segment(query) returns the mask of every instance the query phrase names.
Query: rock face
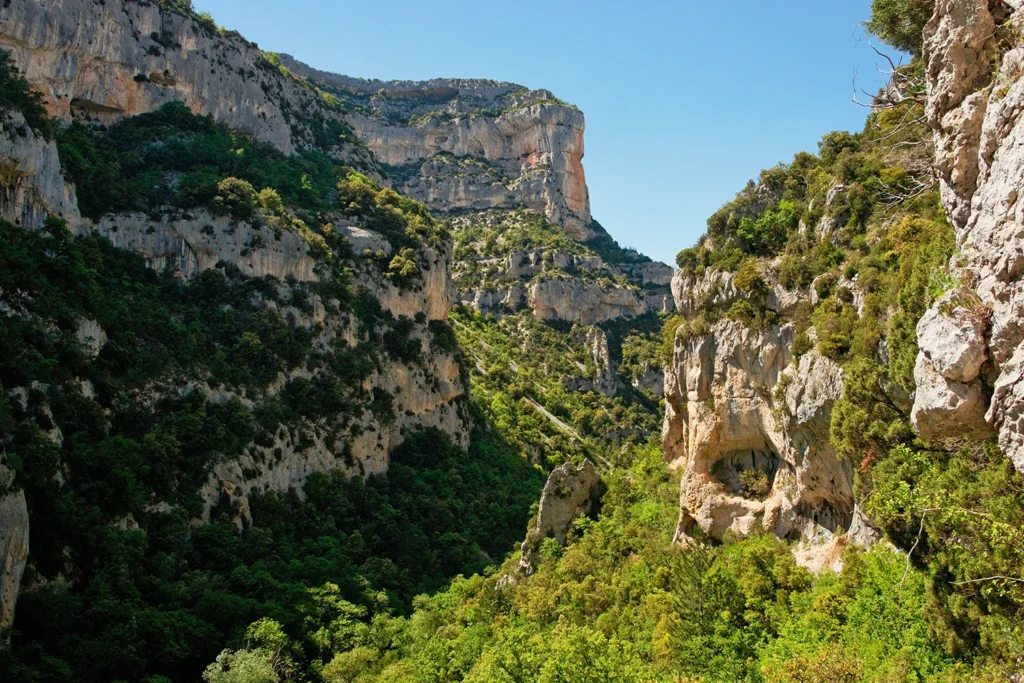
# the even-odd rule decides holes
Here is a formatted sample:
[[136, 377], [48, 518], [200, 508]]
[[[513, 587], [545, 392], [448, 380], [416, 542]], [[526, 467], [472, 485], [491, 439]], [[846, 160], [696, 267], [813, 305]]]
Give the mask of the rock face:
[[[872, 539], [871, 531], [851, 537], [850, 528], [866, 528], [852, 497], [853, 471], [850, 464], [839, 460], [829, 441], [829, 427], [832, 405], [843, 393], [842, 372], [836, 364], [812, 351], [793, 362], [794, 327], [790, 324], [754, 331], [737, 322], [723, 320], [698, 333], [685, 324], [676, 334], [673, 363], [665, 371], [666, 412], [663, 432], [665, 459], [683, 471], [677, 542], [688, 543], [692, 535], [721, 540], [728, 531], [743, 536], [763, 530], [801, 543], [795, 552], [799, 562], [815, 570], [837, 566], [843, 545]], [[679, 273], [672, 282], [678, 310], [689, 319], [708, 307], [726, 308], [740, 296], [729, 273], [715, 272], [696, 279]], [[783, 314], [800, 298], [776, 286], [767, 298]]]
[[[162, 11], [157, 3], [116, 0], [98, 4], [90, 0], [20, 0], [6, 5], [0, 16], [0, 47], [11, 52], [15, 63], [43, 95], [49, 111], [64, 120], [76, 115], [107, 121], [152, 111], [168, 101], [182, 101], [194, 111], [210, 115], [236, 130], [247, 133], [288, 153], [311, 144], [313, 132], [329, 123], [342, 122], [341, 110], [333, 109], [301, 81], [284, 74], [262, 55], [258, 47], [232, 32], [220, 33], [215, 27], [181, 15]], [[355, 145], [336, 150], [339, 156], [361, 156]]]
[[950, 267], [967, 288], [957, 293], [958, 303], [944, 297], [921, 321], [917, 331], [922, 344], [915, 374], [919, 385], [914, 407], [915, 424], [926, 439], [998, 432], [1000, 446], [1020, 471], [1024, 471], [1024, 330], [1019, 323], [1024, 317], [1024, 204], [1019, 200], [1024, 183], [1024, 47], [1005, 48], [1004, 34], [1024, 18], [1020, 3], [982, 0], [938, 0], [935, 14], [925, 30], [925, 59], [928, 90], [927, 115], [936, 140], [936, 168], [946, 211], [956, 232], [960, 252]]
[[566, 377], [563, 381], [564, 386], [571, 391], [594, 391], [608, 397], [615, 396], [621, 384], [610, 356], [607, 335], [600, 327], [587, 327], [585, 333], [580, 334], [588, 355], [594, 364], [595, 372], [592, 378], [585, 378], [577, 376]]
[[985, 420], [987, 405], [986, 390], [980, 377], [982, 369], [987, 359], [985, 336], [989, 313], [970, 290], [950, 292], [921, 317], [917, 327], [919, 352], [915, 367], [916, 390], [911, 420], [924, 440], [948, 436], [971, 436], [983, 438], [991, 435], [992, 430]]
[[[515, 84], [483, 80], [441, 79], [420, 82], [365, 80], [319, 71], [284, 54], [280, 58], [288, 68], [334, 94], [346, 104], [355, 133], [382, 163], [387, 182], [398, 190], [427, 204], [433, 212], [458, 212], [454, 224], [457, 246], [476, 220], [505, 224], [512, 231], [525, 211], [543, 215], [548, 224], [577, 243], [608, 236], [592, 219], [583, 164], [584, 116], [575, 108], [559, 101], [548, 90], [530, 90]], [[598, 254], [555, 248], [535, 248], [526, 240], [522, 243], [488, 244], [475, 255], [459, 253], [457, 268], [462, 268], [464, 259], [486, 269], [490, 276], [458, 278], [460, 300], [477, 308], [499, 313], [530, 307], [539, 318], [592, 324], [620, 317], [634, 317], [649, 311], [671, 312], [673, 304], [667, 288], [673, 274], [670, 266], [644, 259], [634, 263], [606, 263]], [[579, 270], [604, 276], [606, 282], [577, 277]], [[540, 278], [554, 270], [570, 278]], [[614, 283], [607, 276], [623, 275], [623, 282]]]
[[536, 318], [543, 320], [561, 320], [590, 325], [621, 317], [635, 317], [647, 312], [643, 297], [639, 291], [621, 287], [602, 287], [598, 284], [585, 282], [578, 279], [546, 278], [533, 281], [528, 293], [528, 304]]
[[699, 531], [718, 540], [729, 530], [745, 536], [759, 527], [776, 533], [781, 538], [806, 539], [814, 543], [830, 541], [834, 533], [847, 530], [853, 520], [852, 467], [839, 461], [829, 445], [828, 428], [832, 403], [843, 394], [840, 369], [832, 362], [808, 352], [794, 369], [790, 364], [793, 330], [788, 326], [754, 334], [736, 323], [728, 322], [717, 324], [708, 335], [691, 339], [677, 339], [674, 363], [666, 376], [665, 457], [677, 467], [686, 468], [681, 485], [681, 513], [677, 539]]
[[[153, 3], [116, 0], [104, 4], [83, 0], [22, 0], [0, 10], [0, 48], [9, 51], [55, 117], [109, 121], [148, 112], [171, 100], [181, 100], [193, 109], [291, 154], [312, 144], [318, 126], [347, 131], [339, 108], [331, 108], [308, 84], [281, 71], [238, 35], [222, 34], [194, 19], [163, 12]], [[415, 361], [402, 361], [383, 353], [360, 385], [348, 387], [354, 402], [386, 397], [387, 410], [366, 409], [293, 433], [283, 424], [270, 443], [251, 443], [239, 458], [217, 464], [200, 493], [208, 508], [223, 502], [234, 507], [239, 525], [249, 517], [247, 496], [253, 491], [300, 489], [310, 473], [340, 470], [358, 477], [387, 470], [389, 452], [413, 432], [434, 427], [464, 448], [468, 445], [469, 417], [465, 408], [466, 387], [455, 354], [435, 348], [429, 324], [446, 321], [454, 296], [451, 241], [438, 247], [420, 246], [414, 254], [419, 269], [414, 286], [398, 287], [367, 259], [355, 258], [351, 264], [355, 286], [371, 293], [381, 304], [383, 322], [409, 318], [408, 340], [421, 350]], [[136, 214], [112, 214], [95, 223], [80, 216], [74, 188], [64, 181], [56, 146], [30, 130], [19, 113], [5, 113], [0, 138], [0, 219], [38, 229], [49, 215], [62, 216], [77, 234], [97, 232], [117, 246], [140, 254], [153, 269], [168, 270], [186, 279], [213, 268], [234, 267], [244, 276], [276, 279], [279, 297], [259, 300], [287, 320], [310, 331], [315, 350], [367, 343], [371, 332], [334, 302], [322, 299], [314, 285], [331, 276], [299, 233], [256, 226], [197, 211], [152, 217]], [[13, 487], [9, 471], [0, 464], [0, 632], [9, 627], [28, 553], [28, 509], [24, 492]], [[393, 250], [384, 237], [340, 219], [333, 228], [347, 237], [353, 252]], [[161, 391], [202, 392], [213, 403], [235, 398], [252, 408], [253, 398], [195, 382], [155, 389], [139, 400], [155, 400]], [[95, 321], [82, 319], [76, 330], [86, 352], [95, 357], [106, 342], [106, 333]], [[337, 158], [376, 168], [369, 151], [353, 141], [327, 150]], [[311, 380], [321, 368], [312, 361], [273, 382], [264, 393], [271, 397], [293, 379]], [[294, 300], [293, 291], [306, 303], [302, 310], [281, 302]], [[21, 397], [25, 388], [6, 388]], [[60, 430], [49, 435], [59, 443]]]
[[353, 110], [350, 120], [356, 133], [387, 168], [394, 187], [440, 211], [522, 206], [544, 212], [550, 222], [561, 225], [571, 237], [582, 240], [592, 237], [589, 197], [582, 163], [584, 116], [575, 108], [560, 102], [547, 90], [530, 91], [520, 85], [481, 80], [439, 79], [423, 82], [362, 80], [319, 71], [284, 55], [284, 63], [292, 70], [311, 79], [346, 101]]
[[[455, 280], [459, 299], [477, 309], [499, 316], [529, 308], [538, 319], [563, 321], [591, 325], [622, 317], [636, 317], [653, 310], [670, 312], [674, 307], [669, 285], [671, 269], [664, 264], [647, 260], [632, 252], [620, 251], [636, 261], [613, 263], [567, 236], [559, 226], [552, 225], [533, 210], [496, 210], [459, 216], [452, 221], [456, 247]], [[561, 245], [537, 247], [538, 243]]]
[[0, 216], [15, 224], [33, 228], [39, 228], [47, 215], [57, 215], [66, 218], [72, 223], [77, 222], [78, 208], [73, 186], [65, 182], [61, 168], [56, 145], [53, 141], [47, 141], [27, 126], [24, 117], [18, 112], [0, 113], [3, 129], [11, 132], [0, 135]]
[[22, 576], [26, 566], [29, 548], [29, 515], [24, 491], [10, 489], [13, 473], [0, 462], [0, 638], [5, 634], [13, 622], [14, 612]]
[[597, 369], [597, 375], [594, 381], [594, 389], [605, 396], [614, 396], [618, 388], [618, 379], [613, 367], [609, 351], [607, 336], [603, 330], [597, 327], [588, 328], [586, 343], [588, 349]]
[[541, 542], [547, 538], [553, 538], [561, 545], [565, 544], [569, 529], [574, 521], [582, 515], [590, 513], [600, 494], [600, 477], [592, 462], [586, 459], [581, 467], [568, 462], [553, 471], [549, 477], [542, 492], [536, 525], [530, 530], [523, 544], [519, 572], [525, 576], [533, 573]]

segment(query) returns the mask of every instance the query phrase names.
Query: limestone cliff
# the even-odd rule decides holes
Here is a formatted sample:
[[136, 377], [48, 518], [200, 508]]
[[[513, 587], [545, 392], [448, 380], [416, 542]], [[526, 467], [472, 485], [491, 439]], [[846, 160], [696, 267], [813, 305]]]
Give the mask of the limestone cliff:
[[67, 121], [76, 116], [106, 122], [151, 111], [170, 101], [182, 101], [193, 111], [204, 114], [287, 152], [326, 145], [338, 157], [369, 165], [367, 150], [355, 143], [338, 107], [330, 106], [312, 86], [282, 70], [251, 43], [234, 32], [226, 32], [199, 19], [161, 10], [156, 3], [121, 0], [99, 3], [88, 0], [23, 0], [5, 5], [0, 15], [0, 47], [12, 53], [15, 63], [42, 94], [51, 113]]
[[[737, 322], [725, 319], [701, 331], [682, 325], [675, 339], [673, 364], [666, 369], [664, 445], [666, 459], [682, 471], [680, 521], [675, 537], [679, 543], [698, 533], [720, 541], [727, 532], [745, 536], [760, 529], [803, 543], [797, 554], [799, 561], [816, 569], [836, 563], [847, 540], [844, 536], [859, 515], [853, 497], [853, 467], [838, 458], [829, 441], [829, 424], [832, 405], [843, 393], [842, 371], [834, 362], [811, 351], [793, 363], [794, 325], [786, 324], [755, 331]], [[727, 272], [699, 280], [678, 273], [673, 283], [679, 310], [693, 316], [695, 294], [724, 308], [740, 296]], [[774, 299], [796, 300], [779, 286]]]
[[[308, 336], [313, 351], [309, 362], [280, 375], [266, 390], [227, 389], [190, 378], [168, 378], [133, 395], [142, 407], [166, 397], [198, 392], [214, 405], [237, 399], [247, 410], [273, 399], [294, 381], [314, 381], [335, 371], [323, 362], [335, 349], [376, 349], [385, 335], [394, 335], [401, 352], [373, 351], [370, 365], [344, 390], [349, 414], [300, 419], [245, 447], [242, 456], [216, 463], [199, 493], [204, 503], [201, 520], [213, 506], [227, 505], [239, 525], [249, 520], [247, 496], [256, 491], [299, 491], [310, 473], [340, 470], [359, 476], [386, 471], [389, 452], [414, 432], [434, 427], [464, 448], [468, 445], [469, 416], [464, 404], [467, 389], [456, 353], [450, 344], [437, 345], [453, 300], [451, 239], [421, 240], [403, 252], [406, 265], [402, 283], [386, 275], [378, 260], [398, 252], [387, 239], [341, 213], [322, 217], [339, 251], [325, 256], [323, 239], [302, 227], [281, 229], [276, 217], [259, 213], [249, 221], [201, 210], [109, 213], [95, 221], [80, 214], [75, 186], [66, 179], [56, 144], [28, 126], [20, 112], [5, 111], [0, 136], [0, 218], [27, 228], [40, 228], [49, 215], [64, 218], [74, 234], [101, 234], [117, 247], [140, 254], [151, 268], [187, 280], [211, 270], [269, 283], [253, 300]], [[53, 116], [64, 121], [107, 123], [149, 112], [170, 101], [180, 101], [236, 131], [269, 144], [286, 155], [316, 149], [339, 161], [375, 170], [372, 154], [352, 135], [338, 107], [303, 80], [278, 67], [249, 42], [192, 18], [167, 12], [152, 3], [28, 0], [6, 5], [0, 13], [0, 49], [9, 51]], [[0, 480], [0, 632], [9, 625], [27, 555], [28, 511], [24, 494]], [[380, 305], [361, 318], [326, 293], [339, 285]], [[79, 337], [94, 359], [103, 350], [107, 334], [93, 321], [82, 321]], [[151, 510], [165, 510], [164, 501], [152, 500]], [[85, 397], [95, 396], [92, 385], [84, 382]], [[334, 259], [345, 260], [345, 270], [332, 266]], [[21, 387], [2, 387], [7, 393], [23, 391]], [[3, 312], [13, 311], [5, 298]]]
[[584, 119], [580, 110], [559, 101], [547, 90], [531, 91], [516, 84], [470, 79], [437, 79], [424, 82], [368, 80], [351, 78], [316, 70], [283, 54], [283, 63], [294, 72], [307, 77], [339, 97], [350, 109], [349, 119], [355, 131], [384, 166], [395, 188], [425, 203], [436, 211], [475, 210], [521, 206], [544, 212], [549, 221], [562, 226], [569, 235], [580, 240], [593, 237], [589, 198], [582, 162]]
[[919, 387], [914, 404], [914, 423], [925, 438], [957, 437], [966, 434], [998, 433], [1000, 446], [1020, 472], [1024, 469], [1024, 334], [1020, 322], [1024, 314], [1024, 206], [1019, 198], [1024, 182], [1024, 159], [1021, 152], [1024, 135], [1024, 79], [1024, 48], [1018, 36], [1024, 10], [1019, 2], [972, 0], [941, 0], [925, 32], [925, 59], [928, 90], [927, 117], [936, 137], [936, 168], [944, 202], [960, 248], [950, 265], [957, 286], [922, 318], [918, 328], [920, 351], [915, 376]]
[[0, 461], [0, 637], [3, 637], [12, 623], [20, 584], [26, 565], [29, 549], [29, 518], [25, 494], [20, 490], [11, 490], [11, 471]]
[[18, 112], [0, 112], [4, 131], [11, 131], [0, 136], [0, 215], [14, 223], [30, 227], [39, 227], [46, 216], [52, 214], [64, 217], [75, 223], [79, 217], [77, 203], [73, 186], [65, 182], [55, 142], [46, 139], [27, 125], [24, 117]]
[[[460, 300], [478, 310], [498, 315], [528, 309], [540, 320], [563, 321], [592, 325], [620, 318], [635, 318], [650, 311], [670, 312], [675, 308], [670, 293], [671, 268], [627, 250], [613, 250], [610, 255], [620, 260], [614, 261], [595, 252], [588, 242], [577, 242], [535, 212], [518, 210], [493, 210], [455, 217], [451, 223], [456, 243], [454, 278]], [[604, 238], [611, 239], [595, 224]]]
[[548, 478], [541, 496], [538, 515], [521, 547], [521, 557], [517, 570], [520, 575], [527, 576], [533, 573], [539, 557], [541, 543], [546, 539], [551, 538], [561, 545], [565, 545], [571, 525], [581, 516], [591, 513], [600, 496], [601, 478], [591, 460], [585, 460], [580, 467], [570, 461], [555, 469]]
[[[283, 65], [340, 98], [349, 109], [349, 120], [355, 132], [380, 161], [392, 187], [427, 204], [434, 212], [454, 214], [453, 229], [456, 241], [456, 281], [461, 300], [477, 308], [498, 313], [529, 307], [538, 318], [592, 324], [622, 317], [635, 317], [649, 310], [670, 311], [673, 303], [668, 288], [672, 270], [668, 266], [620, 249], [621, 260], [605, 258], [586, 246], [590, 241], [612, 240], [600, 225], [592, 221], [583, 164], [583, 114], [545, 90], [532, 91], [515, 84], [473, 79], [438, 79], [422, 82], [355, 79], [314, 69], [287, 55], [280, 55]], [[523, 234], [523, 225], [551, 234], [559, 233], [565, 238], [542, 243]], [[543, 216], [543, 227], [534, 216]], [[583, 272], [594, 277], [576, 277]]]

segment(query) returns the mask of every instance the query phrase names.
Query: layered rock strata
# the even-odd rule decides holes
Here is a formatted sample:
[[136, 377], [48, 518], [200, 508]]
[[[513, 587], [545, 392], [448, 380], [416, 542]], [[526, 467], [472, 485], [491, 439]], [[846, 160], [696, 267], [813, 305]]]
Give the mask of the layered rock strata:
[[[208, 114], [237, 131], [244, 132], [287, 153], [314, 146], [314, 138], [325, 131], [346, 129], [340, 108], [329, 106], [309, 84], [282, 71], [255, 46], [234, 32], [226, 32], [196, 18], [161, 10], [157, 3], [114, 0], [100, 4], [89, 0], [21, 0], [6, 4], [0, 15], [0, 48], [11, 52], [15, 64], [41, 94], [51, 114], [68, 121], [74, 116], [107, 122], [152, 111], [171, 101], [181, 101], [197, 113]], [[369, 163], [369, 156], [361, 146], [347, 143], [335, 135], [337, 156]]]

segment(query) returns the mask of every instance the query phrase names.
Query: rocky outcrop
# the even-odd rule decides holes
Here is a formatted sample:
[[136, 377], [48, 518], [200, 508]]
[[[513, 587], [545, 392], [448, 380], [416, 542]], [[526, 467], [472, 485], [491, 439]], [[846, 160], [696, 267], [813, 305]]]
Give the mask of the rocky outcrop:
[[618, 388], [618, 378], [612, 366], [609, 350], [607, 336], [601, 328], [593, 327], [587, 330], [586, 346], [595, 365], [597, 374], [593, 384], [595, 390], [606, 396], [614, 396]]
[[0, 135], [0, 217], [14, 224], [32, 228], [39, 228], [47, 215], [57, 215], [76, 223], [78, 216], [77, 201], [73, 186], [65, 182], [61, 168], [56, 145], [52, 140], [47, 140], [30, 128], [21, 113], [12, 111], [7, 113], [0, 112], [0, 126], [5, 132]]
[[5, 636], [13, 621], [15, 608], [21, 581], [26, 565], [29, 549], [29, 517], [25, 494], [20, 489], [12, 490], [13, 473], [0, 462], [0, 637]]
[[1003, 35], [1024, 18], [1020, 3], [995, 0], [938, 0], [934, 16], [926, 28], [924, 53], [928, 91], [927, 118], [935, 133], [937, 170], [943, 202], [958, 239], [959, 251], [950, 268], [968, 290], [957, 294], [965, 305], [952, 305], [949, 297], [939, 300], [918, 326], [921, 349], [915, 374], [919, 385], [914, 404], [915, 423], [925, 438], [959, 437], [996, 430], [1001, 447], [1020, 471], [1024, 471], [1024, 329], [1020, 324], [1024, 314], [1024, 204], [1020, 200], [1024, 179], [1024, 47]]
[[595, 373], [592, 378], [588, 378], [575, 376], [566, 378], [563, 382], [564, 386], [571, 391], [594, 391], [608, 397], [616, 396], [619, 386], [619, 379], [611, 362], [606, 332], [598, 327], [587, 327], [582, 340], [586, 351], [594, 365]]
[[79, 232], [88, 233], [94, 231], [107, 238], [117, 247], [141, 254], [149, 266], [159, 271], [169, 269], [180, 277], [189, 278], [224, 261], [238, 267], [243, 274], [253, 277], [273, 276], [282, 280], [291, 278], [301, 282], [311, 282], [318, 279], [315, 272], [316, 261], [308, 252], [308, 244], [295, 232], [283, 231], [277, 234], [268, 226], [257, 227], [234, 221], [225, 216], [219, 218], [202, 211], [186, 217], [169, 216], [154, 220], [143, 214], [119, 214], [105, 216], [97, 225], [88, 222], [79, 226]]
[[919, 352], [915, 367], [916, 389], [911, 417], [916, 430], [925, 439], [959, 436], [984, 438], [993, 432], [985, 419], [988, 402], [981, 374], [987, 359], [987, 350], [984, 336], [988, 321], [988, 311], [970, 290], [959, 290], [947, 294], [932, 308], [923, 315], [917, 326]]
[[743, 536], [762, 529], [788, 539], [802, 541], [806, 547], [798, 557], [808, 565], [820, 568], [826, 556], [837, 560], [840, 554], [829, 549], [852, 526], [856, 513], [852, 492], [853, 474], [851, 464], [840, 461], [830, 446], [828, 434], [832, 403], [842, 395], [842, 372], [833, 362], [811, 351], [792, 364], [793, 327], [789, 325], [755, 333], [732, 321], [715, 324], [707, 334], [691, 337], [681, 331], [675, 342], [674, 362], [666, 371], [665, 458], [682, 471], [680, 519], [675, 539], [683, 543], [696, 534], [720, 540], [729, 531]]
[[665, 287], [670, 285], [675, 271], [666, 264], [654, 261], [649, 261], [644, 263], [634, 264], [621, 264], [620, 268], [629, 279], [643, 286], [652, 285]]
[[533, 573], [542, 540], [552, 538], [561, 545], [565, 545], [570, 527], [580, 516], [591, 512], [600, 495], [600, 476], [592, 462], [586, 459], [581, 467], [569, 461], [552, 471], [542, 491], [538, 516], [535, 524], [530, 530], [522, 546], [519, 573], [527, 576]]
[[577, 109], [558, 101], [546, 90], [530, 91], [519, 85], [480, 80], [438, 79], [424, 82], [361, 80], [315, 70], [285, 55], [284, 64], [297, 73], [309, 77], [347, 102], [353, 111], [350, 120], [357, 134], [382, 163], [390, 167], [390, 179], [396, 189], [429, 205], [434, 210], [509, 208], [521, 205], [540, 211], [575, 239], [592, 238], [589, 197], [582, 164], [584, 117]]
[[[65, 120], [74, 115], [107, 121], [148, 112], [170, 101], [182, 101], [193, 111], [208, 114], [237, 131], [247, 133], [288, 153], [312, 144], [313, 134], [329, 124], [342, 122], [341, 110], [330, 106], [302, 80], [288, 76], [267, 60], [257, 46], [233, 32], [219, 31], [212, 23], [162, 10], [157, 3], [120, 0], [97, 3], [90, 0], [23, 0], [6, 4], [0, 15], [0, 47], [11, 52], [15, 63], [42, 94], [49, 111]], [[357, 145], [335, 150], [340, 157], [357, 157], [361, 153]]]
[[665, 377], [664, 368], [646, 363], [639, 371], [635, 373], [632, 379], [632, 386], [638, 390], [644, 392], [648, 392], [658, 397], [664, 397]]
[[621, 317], [635, 317], [647, 312], [643, 294], [637, 290], [618, 286], [603, 287], [599, 284], [568, 278], [543, 278], [533, 281], [528, 290], [528, 304], [536, 318], [543, 320], [561, 320], [591, 325]]

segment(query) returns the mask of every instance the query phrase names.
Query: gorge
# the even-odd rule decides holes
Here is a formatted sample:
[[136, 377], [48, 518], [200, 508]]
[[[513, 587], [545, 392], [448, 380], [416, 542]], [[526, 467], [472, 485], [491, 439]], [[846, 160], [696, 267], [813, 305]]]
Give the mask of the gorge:
[[259, 47], [179, 0], [13, 0], [0, 9], [0, 674], [11, 681], [767, 681], [1018, 680], [1024, 660], [1024, 438], [1021, 427], [1021, 209], [1020, 113], [1024, 110], [1024, 7], [1011, 0], [875, 0], [867, 30], [910, 59], [875, 98], [863, 131], [828, 133], [813, 152], [766, 170], [707, 220], [707, 233], [669, 266], [620, 245], [593, 216], [584, 168], [584, 114], [549, 91], [489, 80], [378, 81], [334, 74]]

